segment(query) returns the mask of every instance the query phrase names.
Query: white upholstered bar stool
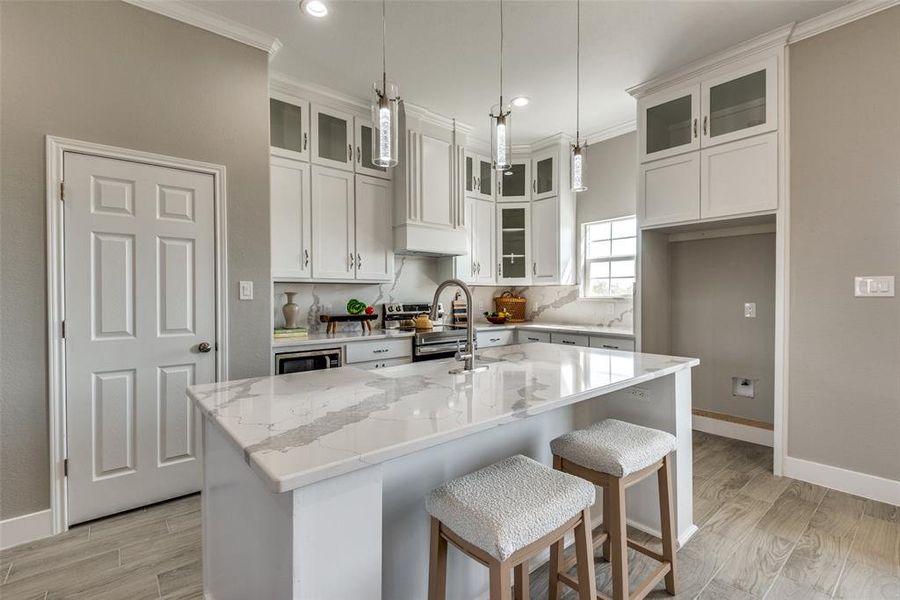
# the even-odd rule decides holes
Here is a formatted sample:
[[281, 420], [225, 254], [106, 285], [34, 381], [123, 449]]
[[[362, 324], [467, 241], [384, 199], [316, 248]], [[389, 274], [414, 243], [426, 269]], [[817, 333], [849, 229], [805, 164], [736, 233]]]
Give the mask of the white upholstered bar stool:
[[[638, 600], [646, 597], [658, 582], [665, 577], [665, 590], [674, 595], [677, 589], [675, 555], [674, 515], [671, 486], [671, 466], [670, 455], [676, 448], [676, 438], [669, 433], [613, 419], [607, 419], [582, 430], [574, 431], [554, 439], [551, 443], [555, 469], [580, 477], [603, 488], [603, 528], [593, 539], [593, 548], [603, 543], [603, 555], [612, 565], [613, 600]], [[658, 478], [662, 549], [661, 555], [626, 537], [625, 489], [655, 473]], [[627, 549], [629, 547], [661, 563], [658, 569], [636, 588], [633, 594], [629, 593]], [[555, 545], [551, 550], [551, 571], [564, 572], [572, 567], [563, 561], [561, 549]], [[549, 600], [557, 600], [558, 590], [551, 586]], [[574, 582], [569, 578], [559, 578], [570, 587]]]
[[[594, 600], [595, 582], [591, 541], [589, 508], [595, 501], [595, 487], [587, 481], [550, 468], [522, 455], [517, 455], [450, 481], [431, 492], [425, 504], [431, 516], [431, 542], [428, 591], [428, 600], [444, 600], [446, 592], [448, 542], [489, 569], [490, 600], [528, 600], [528, 559], [563, 538], [568, 531], [575, 530], [580, 600]], [[515, 590], [511, 592], [511, 570], [515, 570]], [[551, 571], [551, 582], [557, 580]]]

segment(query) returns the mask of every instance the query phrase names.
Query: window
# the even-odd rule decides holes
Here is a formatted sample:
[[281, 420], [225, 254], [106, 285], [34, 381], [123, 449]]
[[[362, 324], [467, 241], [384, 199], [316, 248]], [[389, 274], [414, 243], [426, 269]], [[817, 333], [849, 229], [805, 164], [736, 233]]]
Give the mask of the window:
[[631, 217], [587, 223], [583, 227], [583, 255], [582, 296], [586, 298], [603, 298], [632, 297], [635, 281], [636, 237], [636, 217]]

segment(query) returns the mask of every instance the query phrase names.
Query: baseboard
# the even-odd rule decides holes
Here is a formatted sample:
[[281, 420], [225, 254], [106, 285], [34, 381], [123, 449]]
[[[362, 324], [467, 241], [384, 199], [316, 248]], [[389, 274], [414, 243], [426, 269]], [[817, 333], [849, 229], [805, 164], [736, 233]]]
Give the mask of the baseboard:
[[893, 505], [900, 506], [900, 481], [894, 480], [793, 457], [784, 456], [783, 469], [785, 476]]
[[692, 428], [702, 432], [770, 447], [774, 447], [774, 432], [770, 430], [698, 415], [692, 415]]
[[48, 509], [0, 521], [0, 549], [4, 549], [53, 535], [53, 529], [52, 510]]

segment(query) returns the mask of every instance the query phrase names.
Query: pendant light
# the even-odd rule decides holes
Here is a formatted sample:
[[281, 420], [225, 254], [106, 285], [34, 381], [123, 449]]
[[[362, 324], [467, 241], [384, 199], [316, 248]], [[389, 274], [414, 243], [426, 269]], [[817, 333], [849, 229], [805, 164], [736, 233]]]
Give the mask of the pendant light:
[[570, 159], [571, 171], [571, 188], [573, 192], [582, 192], [587, 190], [587, 186], [584, 183], [584, 164], [586, 144], [581, 142], [580, 137], [580, 0], [576, 0], [577, 11], [576, 54], [576, 131], [575, 142], [571, 147]]
[[491, 142], [493, 169], [503, 171], [511, 167], [511, 108], [509, 104], [504, 104], [503, 95], [503, 0], [500, 0], [500, 59], [499, 78], [500, 88], [499, 103], [492, 107], [490, 114], [491, 122]]
[[386, 74], [386, 0], [382, 0], [382, 63], [383, 69], [382, 78], [373, 84], [372, 118], [373, 123], [372, 146], [372, 161], [375, 165], [383, 167], [392, 167], [398, 164], [398, 141], [397, 137], [398, 127], [399, 87], [392, 82], [387, 81]]

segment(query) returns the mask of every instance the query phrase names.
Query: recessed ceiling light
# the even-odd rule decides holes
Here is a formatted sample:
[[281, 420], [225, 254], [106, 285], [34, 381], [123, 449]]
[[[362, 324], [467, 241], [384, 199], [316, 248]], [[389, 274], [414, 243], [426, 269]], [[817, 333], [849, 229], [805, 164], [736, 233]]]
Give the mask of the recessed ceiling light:
[[527, 106], [530, 102], [530, 98], [526, 96], [517, 96], [511, 100], [512, 105], [518, 107], [523, 107]]
[[328, 6], [321, 0], [301, 0], [300, 6], [303, 11], [309, 15], [318, 18], [325, 17], [328, 13]]

